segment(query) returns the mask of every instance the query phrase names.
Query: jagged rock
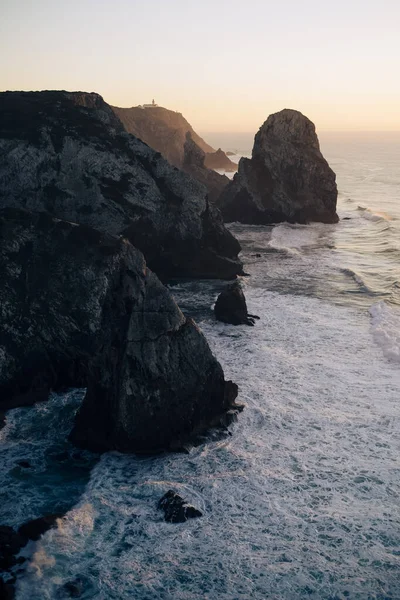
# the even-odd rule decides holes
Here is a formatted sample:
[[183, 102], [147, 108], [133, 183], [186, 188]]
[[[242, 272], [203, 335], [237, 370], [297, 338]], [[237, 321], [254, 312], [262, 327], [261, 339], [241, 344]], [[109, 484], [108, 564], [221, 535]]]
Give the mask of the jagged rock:
[[172, 166], [144, 143], [126, 132], [113, 111], [98, 94], [58, 92], [0, 92], [0, 207], [11, 206], [47, 213], [67, 221], [84, 224], [112, 235], [123, 235], [144, 253], [149, 266], [164, 279], [175, 276], [233, 278], [243, 270], [238, 257], [240, 245], [224, 226], [220, 215], [209, 206], [203, 186]]
[[119, 118], [127, 131], [143, 141], [155, 150], [159, 152], [173, 165], [182, 169], [184, 158], [184, 146], [186, 139], [186, 133], [189, 131], [196, 144], [206, 153], [212, 153], [216, 151], [198, 135], [181, 113], [158, 106], [152, 106], [148, 108], [139, 107], [125, 108], [111, 107]]
[[0, 578], [0, 599], [3, 600], [14, 600], [15, 596], [15, 591], [14, 582], [10, 583], [5, 581], [1, 576]]
[[214, 309], [217, 320], [234, 325], [246, 324], [247, 325], [254, 326], [255, 320], [260, 318], [255, 315], [248, 315], [247, 306], [244, 294], [241, 286], [239, 282], [235, 281], [223, 290], [218, 297]]
[[90, 228], [55, 219], [44, 213], [38, 214], [6, 207], [0, 211], [0, 402], [2, 408], [17, 398], [46, 399], [50, 388], [87, 387], [87, 393], [76, 419], [72, 439], [76, 444], [97, 450], [117, 449], [123, 451], [156, 451], [207, 427], [234, 403], [232, 385], [225, 381], [221, 367], [212, 354], [205, 339], [193, 321], [184, 317], [168, 291], [147, 267], [142, 254], [125, 239], [113, 237]]
[[56, 514], [51, 514], [35, 519], [29, 521], [20, 526], [18, 530], [18, 534], [24, 538], [28, 540], [36, 541], [47, 531], [55, 526], [58, 519], [62, 518], [65, 515], [58, 513]]
[[194, 518], [202, 516], [202, 512], [186, 502], [181, 496], [172, 490], [169, 490], [160, 500], [158, 504], [158, 508], [164, 510], [164, 517], [165, 521], [173, 523], [182, 523], [191, 518]]
[[212, 153], [206, 153], [205, 158], [205, 166], [210, 169], [219, 170], [223, 170], [227, 172], [236, 172], [238, 168], [238, 165], [230, 160], [225, 152], [220, 148], [216, 152]]
[[224, 175], [222, 175], [213, 170], [206, 167], [205, 164], [205, 153], [193, 140], [189, 131], [186, 136], [186, 141], [184, 147], [185, 153], [182, 168], [183, 170], [199, 182], [204, 185], [208, 192], [208, 199], [214, 204], [223, 190], [228, 184], [230, 180]]
[[294, 223], [307, 223], [311, 221], [319, 221], [325, 223], [335, 223], [339, 220], [336, 212], [337, 188], [334, 173], [320, 152], [319, 144], [314, 125], [310, 120], [297, 111], [286, 109], [269, 117], [256, 135], [251, 159], [241, 158], [238, 171], [233, 180], [223, 191], [217, 203], [221, 211], [225, 221], [236, 221], [253, 224], [268, 224], [286, 221]]
[[77, 598], [81, 597], [84, 591], [85, 583], [83, 579], [79, 577], [75, 579], [65, 583], [62, 587], [62, 591], [67, 597], [72, 598]]
[[17, 564], [16, 556], [27, 542], [27, 538], [14, 530], [12, 527], [4, 525], [0, 525], [0, 571], [5, 571]]

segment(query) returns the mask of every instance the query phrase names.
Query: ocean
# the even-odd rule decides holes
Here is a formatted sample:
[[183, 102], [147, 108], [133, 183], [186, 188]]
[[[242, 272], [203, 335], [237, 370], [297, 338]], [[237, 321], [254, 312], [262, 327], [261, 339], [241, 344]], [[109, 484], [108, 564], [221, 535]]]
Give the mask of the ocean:
[[[188, 454], [168, 454], [150, 458], [108, 453], [100, 457], [76, 450], [64, 440], [84, 392], [75, 390], [33, 407], [12, 410], [0, 437], [0, 522], [14, 526], [42, 514], [68, 511], [57, 527], [23, 551], [31, 559], [17, 581], [17, 600], [65, 599], [78, 592], [83, 600], [141, 600], [358, 599], [400, 599], [400, 133], [321, 133], [321, 149], [337, 175], [339, 224], [303, 226], [284, 224], [270, 227], [229, 224], [229, 228], [240, 239], [247, 277], [242, 280], [250, 313], [261, 316], [254, 327], [226, 325], [215, 321], [211, 308], [224, 281], [177, 281], [169, 287], [182, 309], [197, 320], [225, 371], [226, 378], [235, 380], [246, 408], [225, 434], [213, 432]], [[180, 525], [165, 523], [156, 503], [168, 489], [174, 489], [203, 512], [205, 516]], [[251, 151], [251, 134], [202, 134], [210, 144], [248, 156]], [[29, 469], [17, 465], [21, 460], [30, 462]]]

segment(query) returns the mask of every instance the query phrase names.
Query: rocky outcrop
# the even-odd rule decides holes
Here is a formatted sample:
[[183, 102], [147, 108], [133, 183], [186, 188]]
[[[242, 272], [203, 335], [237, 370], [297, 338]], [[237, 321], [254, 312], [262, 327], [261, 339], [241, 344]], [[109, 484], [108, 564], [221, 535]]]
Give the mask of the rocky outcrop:
[[256, 135], [251, 159], [242, 158], [239, 163], [239, 169], [233, 180], [223, 191], [217, 204], [223, 215], [225, 221], [236, 221], [252, 224], [268, 224], [286, 221], [293, 223], [307, 223], [313, 221], [328, 223], [335, 223], [339, 220], [336, 212], [337, 190], [334, 173], [321, 153], [314, 125], [310, 120], [297, 111], [286, 109], [269, 117]]
[[152, 106], [147, 108], [143, 108], [139, 107], [125, 108], [112, 107], [114, 111], [124, 126], [127, 132], [132, 134], [160, 153], [173, 165], [181, 169], [184, 161], [184, 146], [186, 139], [186, 133], [190, 131], [193, 141], [206, 153], [213, 153], [216, 151], [202, 139], [194, 130], [182, 114], [159, 106]]
[[208, 197], [211, 203], [214, 204], [230, 181], [225, 175], [222, 175], [211, 169], [205, 167], [205, 152], [194, 142], [189, 131], [186, 136], [186, 140], [184, 148], [185, 152], [182, 168], [188, 174], [206, 187], [208, 193]]
[[210, 169], [219, 170], [223, 170], [227, 172], [236, 172], [238, 168], [238, 165], [229, 159], [227, 155], [220, 147], [216, 152], [212, 153], [206, 153], [205, 158], [205, 166]]
[[235, 325], [247, 324], [246, 325], [254, 326], [255, 319], [259, 319], [259, 317], [248, 313], [246, 300], [241, 286], [239, 282], [235, 280], [235, 282], [227, 286], [220, 294], [217, 299], [214, 309], [215, 317], [220, 321]]
[[0, 207], [11, 206], [48, 213], [61, 219], [87, 225], [106, 233], [125, 236], [144, 253], [149, 266], [164, 279], [175, 276], [233, 278], [243, 269], [238, 258], [239, 244], [223, 225], [222, 220], [209, 206], [203, 186], [172, 166], [157, 153], [135, 137], [127, 133], [111, 108], [97, 94], [58, 92], [0, 92]]
[[126, 239], [113, 237], [90, 228], [55, 219], [44, 213], [38, 214], [7, 207], [0, 212], [0, 408], [16, 398], [46, 399], [50, 388], [87, 387], [87, 393], [77, 416], [72, 438], [75, 443], [96, 450], [117, 449], [123, 451], [157, 451], [208, 427], [233, 405], [238, 388], [224, 379], [222, 368], [213, 356], [204, 337], [192, 320], [185, 318], [167, 290], [147, 267], [143, 257]]
[[160, 500], [158, 504], [158, 508], [163, 510], [165, 521], [173, 523], [182, 523], [192, 518], [201, 517], [203, 513], [188, 503], [178, 494], [172, 490], [169, 490]]

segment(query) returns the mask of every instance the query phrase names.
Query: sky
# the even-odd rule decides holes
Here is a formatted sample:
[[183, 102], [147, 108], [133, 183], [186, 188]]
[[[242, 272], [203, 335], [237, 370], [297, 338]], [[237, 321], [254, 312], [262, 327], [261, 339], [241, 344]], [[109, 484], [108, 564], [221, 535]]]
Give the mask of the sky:
[[0, 0], [0, 90], [68, 89], [99, 92], [111, 105], [128, 107], [150, 102], [154, 98], [159, 105], [181, 112], [199, 132], [256, 131], [270, 114], [284, 108], [294, 108], [306, 114], [321, 130], [348, 131], [400, 131], [400, 0], [273, 0], [73, 0]]

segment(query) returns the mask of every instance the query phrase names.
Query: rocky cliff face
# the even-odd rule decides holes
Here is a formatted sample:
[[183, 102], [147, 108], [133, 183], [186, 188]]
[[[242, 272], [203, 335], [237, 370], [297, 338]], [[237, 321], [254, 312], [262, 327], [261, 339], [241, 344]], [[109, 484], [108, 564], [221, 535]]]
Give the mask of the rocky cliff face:
[[205, 339], [193, 321], [184, 317], [167, 290], [147, 267], [142, 255], [126, 240], [110, 236], [87, 227], [61, 221], [43, 213], [37, 214], [13, 208], [0, 209], [0, 407], [7, 408], [17, 399], [45, 400], [49, 391], [67, 386], [87, 386], [87, 394], [77, 418], [72, 437], [75, 442], [95, 450], [148, 451], [159, 450], [209, 424], [232, 404], [236, 394], [235, 386], [225, 382], [221, 367], [212, 354]]
[[302, 223], [317, 221], [325, 223], [334, 223], [339, 220], [336, 212], [337, 190], [335, 174], [321, 154], [314, 124], [307, 118], [297, 111], [286, 109], [269, 117], [256, 135], [251, 159], [241, 158], [239, 165], [239, 169], [233, 180], [223, 191], [217, 203], [223, 215], [225, 221], [236, 221], [255, 224], [270, 224], [284, 221]]
[[186, 133], [190, 131], [193, 141], [206, 153], [213, 153], [216, 151], [202, 139], [194, 130], [182, 114], [165, 108], [157, 107], [143, 108], [137, 107], [125, 108], [112, 107], [114, 111], [128, 132], [134, 135], [159, 152], [174, 166], [181, 168], [184, 160], [184, 146], [186, 139]]
[[221, 194], [230, 181], [225, 175], [222, 175], [211, 169], [205, 167], [205, 159], [206, 155], [202, 149], [198, 146], [191, 136], [190, 132], [187, 132], [184, 149], [185, 153], [182, 168], [189, 175], [205, 186], [207, 190], [210, 202], [214, 205]]
[[164, 278], [179, 276], [232, 278], [243, 270], [237, 256], [241, 246], [225, 228], [220, 217], [210, 209], [203, 186], [172, 166], [157, 153], [142, 142], [126, 132], [110, 106], [97, 94], [57, 92], [6, 92], [0, 94], [0, 207], [11, 206], [49, 213], [64, 220], [84, 224], [113, 235], [124, 235], [145, 254], [149, 266]]
[[223, 170], [227, 172], [236, 172], [238, 168], [238, 165], [229, 159], [226, 153], [220, 148], [214, 153], [206, 153], [205, 158], [205, 166], [210, 169], [219, 170]]

